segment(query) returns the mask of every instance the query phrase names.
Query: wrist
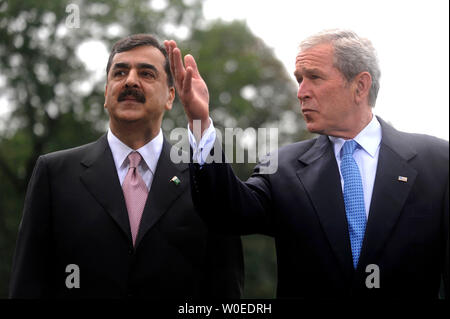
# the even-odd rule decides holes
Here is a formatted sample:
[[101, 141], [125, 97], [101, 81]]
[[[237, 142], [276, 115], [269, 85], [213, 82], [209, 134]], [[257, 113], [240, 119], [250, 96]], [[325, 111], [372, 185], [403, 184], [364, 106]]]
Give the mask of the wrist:
[[206, 119], [190, 119], [189, 122], [189, 128], [193, 134], [194, 134], [195, 138], [199, 140], [203, 135], [203, 133], [207, 130], [211, 123], [211, 122], [208, 116]]

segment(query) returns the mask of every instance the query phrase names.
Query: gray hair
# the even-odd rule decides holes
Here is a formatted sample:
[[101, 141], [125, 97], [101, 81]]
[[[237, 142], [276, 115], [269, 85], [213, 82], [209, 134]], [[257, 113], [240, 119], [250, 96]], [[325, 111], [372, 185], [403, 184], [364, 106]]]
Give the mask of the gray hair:
[[332, 29], [334, 30], [326, 30], [309, 37], [300, 43], [299, 49], [302, 51], [309, 49], [319, 44], [328, 43], [332, 44], [334, 51], [334, 65], [344, 76], [349, 83], [358, 74], [362, 72], [367, 72], [371, 75], [372, 83], [369, 94], [369, 105], [374, 108], [380, 85], [379, 81], [381, 74], [375, 49], [369, 40], [358, 36], [355, 32], [348, 30]]

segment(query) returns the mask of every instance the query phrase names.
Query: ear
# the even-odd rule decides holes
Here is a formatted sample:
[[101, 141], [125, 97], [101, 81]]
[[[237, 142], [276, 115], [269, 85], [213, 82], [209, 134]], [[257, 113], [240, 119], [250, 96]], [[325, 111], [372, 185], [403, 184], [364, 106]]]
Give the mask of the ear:
[[175, 98], [175, 88], [173, 87], [169, 87], [169, 93], [167, 102], [165, 106], [166, 111], [167, 110], [171, 110], [173, 105], [173, 102]]
[[358, 104], [367, 104], [368, 106], [369, 94], [372, 82], [371, 75], [367, 72], [362, 72], [355, 76], [355, 77], [353, 81], [354, 87], [354, 94], [355, 102]]

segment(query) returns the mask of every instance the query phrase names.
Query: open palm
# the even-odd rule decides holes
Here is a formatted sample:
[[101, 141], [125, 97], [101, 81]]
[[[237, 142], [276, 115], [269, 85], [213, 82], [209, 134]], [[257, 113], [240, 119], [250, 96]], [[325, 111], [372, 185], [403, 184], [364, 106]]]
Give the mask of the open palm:
[[205, 82], [202, 78], [198, 70], [194, 57], [191, 55], [186, 55], [184, 59], [184, 66], [182, 60], [181, 53], [174, 40], [164, 42], [168, 53], [171, 71], [174, 78], [175, 87], [189, 121], [192, 130], [192, 122], [195, 120], [200, 120], [202, 124], [202, 133], [209, 125], [209, 94], [207, 86]]

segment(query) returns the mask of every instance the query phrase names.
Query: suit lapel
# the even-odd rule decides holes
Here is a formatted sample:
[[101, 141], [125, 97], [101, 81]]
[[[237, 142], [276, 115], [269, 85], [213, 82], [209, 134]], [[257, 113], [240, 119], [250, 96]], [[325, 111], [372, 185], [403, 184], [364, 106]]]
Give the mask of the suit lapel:
[[327, 136], [320, 136], [312, 148], [302, 155], [298, 160], [306, 165], [296, 172], [305, 188], [314, 207], [331, 247], [338, 259], [347, 278], [351, 278], [353, 271], [351, 252], [346, 217], [339, 172], [333, 150], [332, 145]]
[[[188, 188], [189, 178], [186, 174], [187, 174], [188, 165], [184, 163], [174, 164], [170, 158], [170, 154], [172, 146], [164, 139], [162, 151], [156, 168], [151, 187], [144, 210], [136, 242], [136, 248], [145, 235], [165, 213], [173, 202]], [[176, 175], [182, 183], [178, 185], [170, 180]]]
[[81, 164], [87, 168], [80, 176], [81, 181], [92, 195], [109, 214], [117, 224], [127, 238], [131, 241], [131, 232], [129, 224], [128, 216], [121, 186], [119, 180], [110, 148], [107, 141], [106, 135], [103, 135], [98, 141], [93, 144], [91, 149], [82, 160]]
[[[382, 139], [380, 147], [376, 176], [373, 190], [370, 210], [359, 264], [363, 266], [375, 262], [377, 257], [382, 250], [383, 246], [389, 237], [400, 215], [402, 209], [417, 176], [417, 171], [409, 165], [408, 161], [416, 155], [415, 151], [405, 142], [400, 133], [384, 122], [382, 119], [378, 118], [382, 128]], [[407, 182], [400, 181], [398, 176], [407, 177]]]

